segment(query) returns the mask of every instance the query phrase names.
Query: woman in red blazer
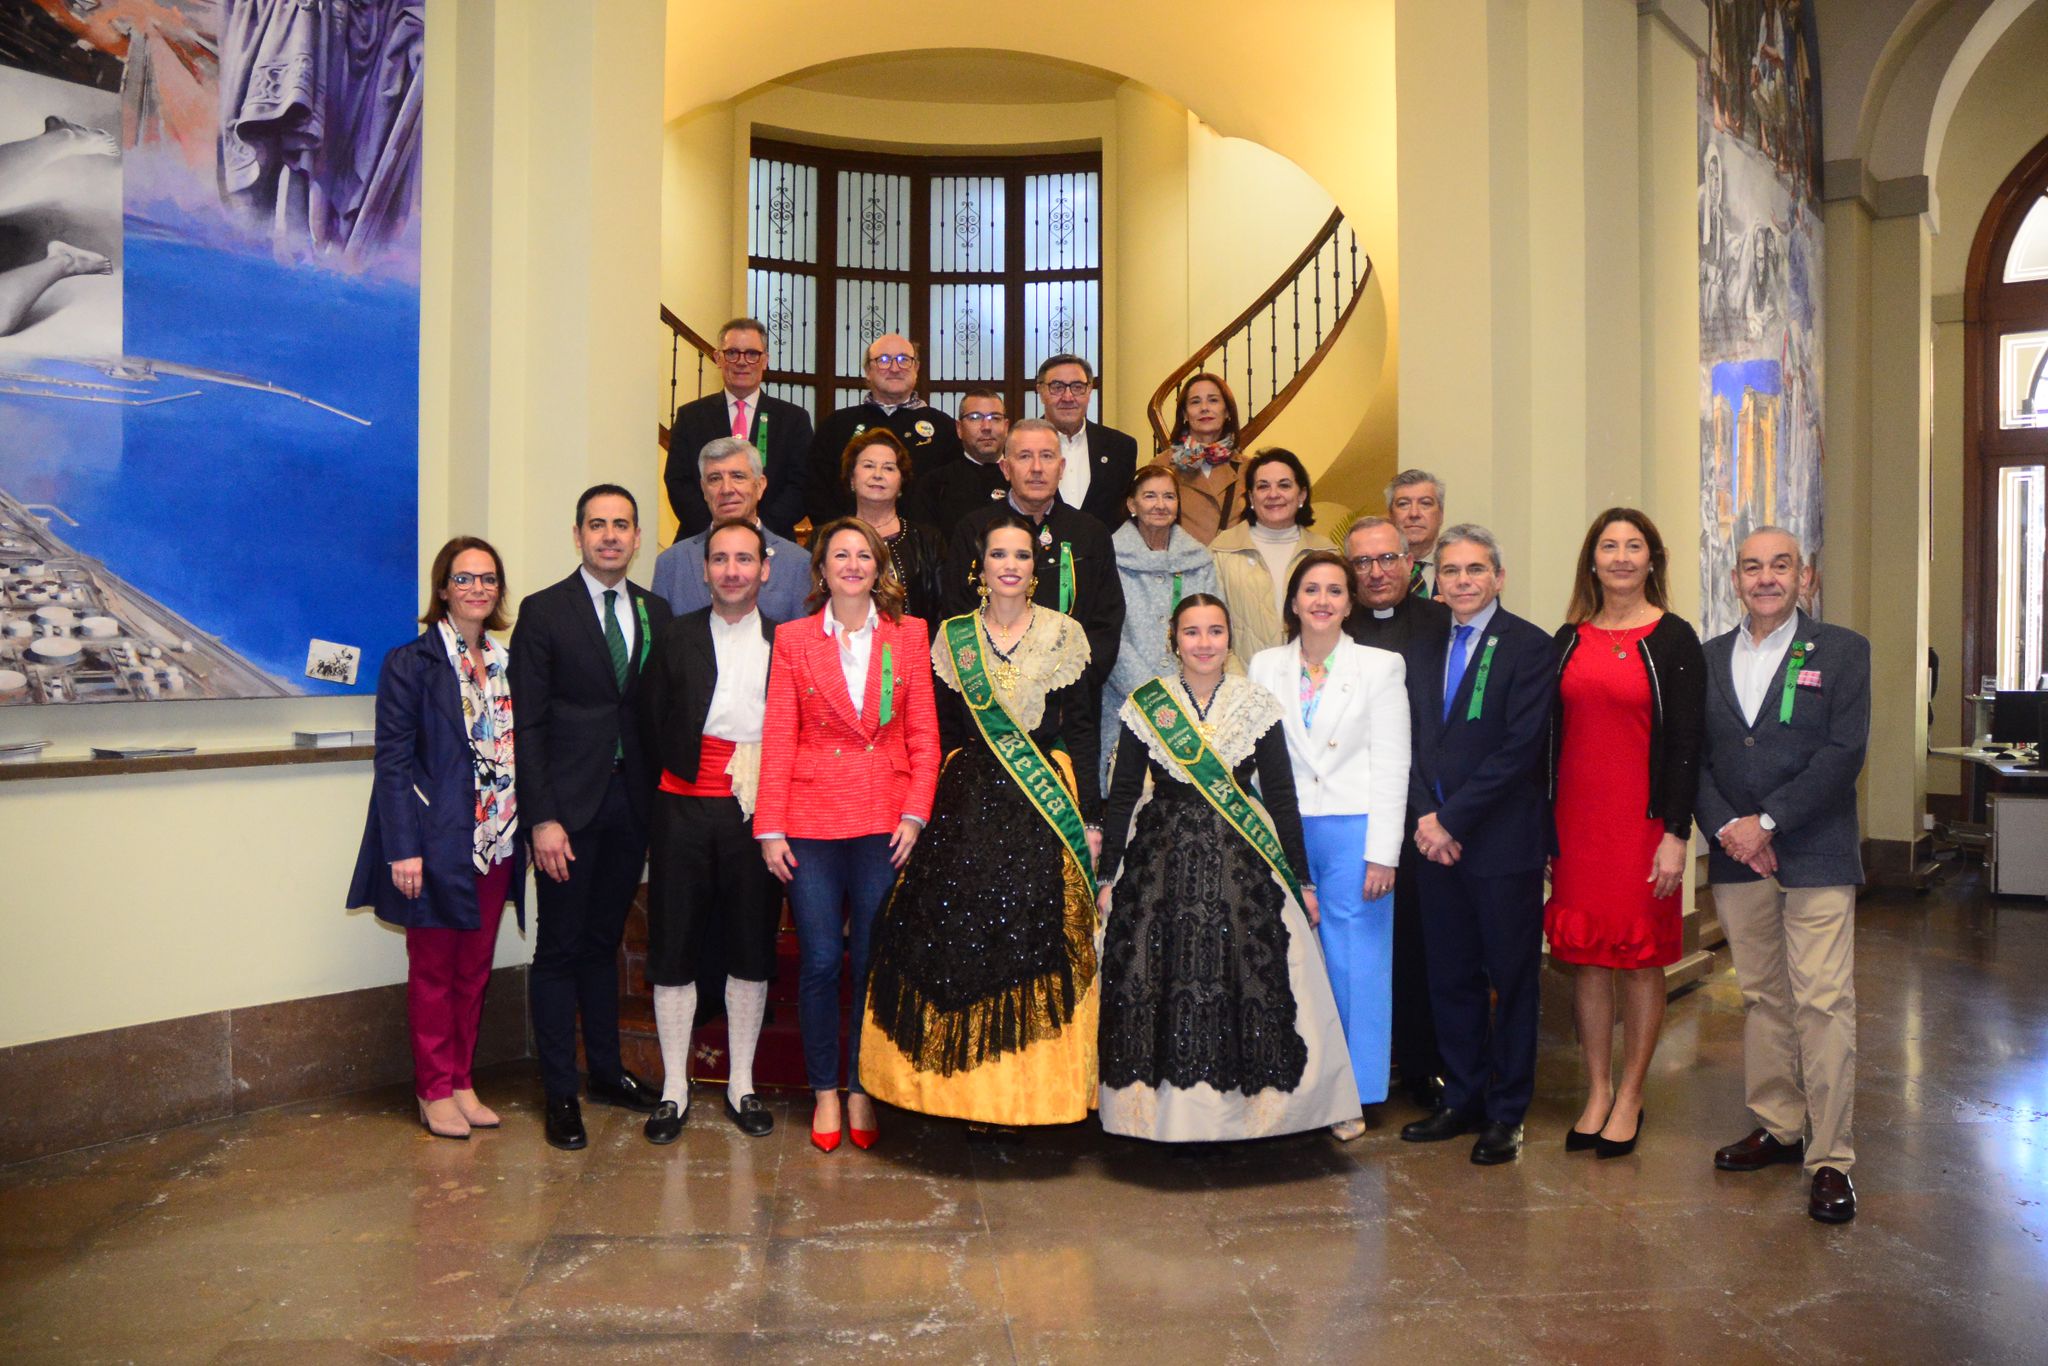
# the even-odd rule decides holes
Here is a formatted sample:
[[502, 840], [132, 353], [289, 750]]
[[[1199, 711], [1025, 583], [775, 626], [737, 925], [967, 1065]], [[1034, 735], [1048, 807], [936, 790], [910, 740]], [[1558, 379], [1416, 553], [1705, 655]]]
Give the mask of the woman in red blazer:
[[875, 1112], [858, 1079], [859, 1033], [872, 927], [931, 810], [941, 761], [926, 624], [903, 614], [904, 590], [894, 575], [886, 546], [869, 525], [850, 517], [828, 523], [813, 536], [811, 609], [825, 609], [777, 628], [769, 677], [754, 831], [770, 871], [787, 886], [800, 946], [799, 1015], [809, 1083], [817, 1094], [811, 1141], [828, 1153], [840, 1144], [840, 1008], [842, 951], [850, 946], [855, 991], [846, 1122], [857, 1147], [871, 1147], [877, 1136]]

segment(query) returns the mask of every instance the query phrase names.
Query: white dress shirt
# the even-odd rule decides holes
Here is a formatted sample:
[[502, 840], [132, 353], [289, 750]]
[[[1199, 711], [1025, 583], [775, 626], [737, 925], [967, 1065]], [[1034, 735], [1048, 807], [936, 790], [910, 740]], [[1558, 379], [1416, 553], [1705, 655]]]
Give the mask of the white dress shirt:
[[636, 648], [637, 621], [628, 581], [622, 577], [618, 584], [609, 588], [593, 576], [585, 565], [579, 571], [591, 597], [602, 636], [606, 617], [605, 592], [616, 591], [614, 612], [620, 629], [623, 633], [628, 659], [632, 657]]
[[1753, 640], [1747, 617], [1738, 630], [1731, 654], [1731, 683], [1747, 724], [1754, 726], [1763, 703], [1779, 679], [1784, 657], [1791, 643], [1799, 619], [1796, 612], [1758, 644]]
[[714, 610], [708, 619], [718, 674], [702, 731], [706, 735], [737, 743], [758, 742], [762, 739], [770, 648], [762, 633], [758, 608], [736, 622], [728, 622]]
[[[1464, 671], [1467, 675], [1476, 664], [1483, 650], [1486, 631], [1498, 609], [1498, 597], [1465, 624], [1473, 628], [1467, 642]], [[1456, 637], [1455, 628], [1459, 625], [1454, 616], [1452, 624], [1453, 628], [1447, 647], [1443, 678], [1443, 682], [1448, 682], [1452, 651], [1455, 647]]]
[[824, 633], [829, 637], [846, 636], [839, 642], [838, 657], [855, 717], [862, 716], [866, 678], [869, 670], [878, 617], [872, 601], [866, 621], [858, 630], [846, 631], [828, 606], [823, 615]]
[[727, 416], [726, 431], [731, 434], [737, 415], [737, 407], [743, 401], [746, 405], [746, 434], [750, 435], [759, 412], [762, 395], [761, 389], [757, 389], [754, 393], [742, 399], [728, 390], [723, 394], [726, 400]]
[[1065, 461], [1059, 484], [1060, 494], [1070, 507], [1080, 508], [1092, 482], [1092, 473], [1085, 420], [1079, 431], [1072, 436], [1058, 433], [1060, 451]]

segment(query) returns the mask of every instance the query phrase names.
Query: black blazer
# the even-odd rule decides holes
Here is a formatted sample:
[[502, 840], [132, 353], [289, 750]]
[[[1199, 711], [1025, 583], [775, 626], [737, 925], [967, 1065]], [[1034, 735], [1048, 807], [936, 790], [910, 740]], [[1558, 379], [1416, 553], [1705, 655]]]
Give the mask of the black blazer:
[[[1636, 647], [1651, 682], [1650, 776], [1648, 817], [1661, 820], [1668, 832], [1682, 840], [1690, 839], [1704, 729], [1705, 699], [1705, 658], [1696, 633], [1687, 621], [1668, 610]], [[1555, 683], [1559, 690], [1550, 721], [1546, 791], [1554, 803], [1565, 724], [1568, 720], [1561, 689], [1565, 669], [1580, 640], [1577, 625], [1567, 623], [1552, 637], [1557, 659]]]
[[1080, 509], [1112, 531], [1129, 518], [1125, 500], [1137, 465], [1137, 443], [1129, 434], [1090, 420], [1084, 427], [1092, 476]]
[[[712, 608], [707, 606], [675, 618], [658, 631], [639, 692], [641, 721], [646, 750], [657, 767], [687, 781], [694, 778], [699, 767], [703, 730], [717, 682], [717, 659], [709, 625]], [[771, 654], [776, 623], [761, 615], [758, 620]]]
[[[1446, 719], [1441, 694], [1451, 630], [1415, 641], [1407, 652], [1412, 736], [1409, 809], [1414, 820], [1433, 811], [1446, 831], [1464, 847], [1459, 866], [1484, 877], [1540, 871], [1549, 855], [1551, 829], [1544, 782], [1544, 749], [1554, 690], [1554, 657], [1549, 638], [1536, 625], [1497, 608], [1485, 636], [1474, 639], [1467, 666]], [[1466, 716], [1488, 637], [1497, 640], [1479, 717], [1468, 720]]]
[[596, 816], [619, 753], [633, 809], [644, 820], [659, 775], [643, 744], [636, 706], [644, 662], [672, 614], [665, 600], [627, 581], [636, 634], [623, 691], [617, 683], [597, 615], [580, 570], [559, 582], [526, 597], [520, 605], [511, 645], [511, 676], [516, 708], [517, 784], [522, 825], [530, 831], [546, 821], [558, 821], [573, 834]]
[[854, 436], [867, 429], [886, 428], [902, 440], [912, 460], [898, 503], [916, 515], [922, 506], [917, 492], [923, 480], [963, 457], [955, 418], [935, 407], [900, 408], [888, 413], [869, 399], [832, 413], [819, 424], [808, 459], [809, 469], [802, 501], [815, 529], [833, 518], [853, 514], [854, 498], [840, 476], [840, 462], [844, 449]]
[[929, 477], [919, 477], [913, 496], [904, 498], [900, 505], [905, 516], [933, 527], [942, 538], [948, 537], [961, 520], [976, 511], [1002, 501], [1008, 491], [1008, 480], [997, 460], [983, 464], [964, 456], [945, 465]]
[[1706, 642], [1706, 743], [1701, 766], [1697, 813], [1710, 845], [1710, 883], [1754, 881], [1758, 875], [1726, 856], [1712, 837], [1729, 821], [1748, 815], [1769, 814], [1777, 827], [1770, 846], [1778, 859], [1777, 881], [1785, 887], [1850, 886], [1863, 882], [1856, 783], [1864, 762], [1870, 723], [1870, 644], [1854, 631], [1816, 621], [1800, 610], [1794, 639], [1811, 644], [1795, 682], [1791, 721], [1781, 721], [1782, 681], [1768, 691], [1753, 726], [1744, 719], [1732, 680], [1733, 630]]
[[[1034, 603], [1058, 610], [1060, 546], [1067, 545], [1073, 561], [1075, 597], [1069, 614], [1081, 625], [1088, 640], [1091, 657], [1086, 677], [1098, 690], [1110, 674], [1120, 645], [1126, 606], [1110, 533], [1098, 523], [1055, 497], [1036, 543]], [[941, 598], [944, 612], [949, 616], [973, 610], [979, 599], [973, 576], [982, 530], [1001, 511], [1012, 510], [1007, 498], [965, 517], [953, 530], [947, 549]]]
[[[762, 522], [784, 538], [793, 538], [795, 525], [804, 515], [804, 481], [813, 432], [809, 413], [795, 405], [757, 390], [751, 406], [750, 437], [759, 445], [763, 417], [767, 420], [766, 490], [757, 509]], [[713, 520], [702, 494], [697, 461], [702, 448], [712, 440], [730, 435], [726, 393], [722, 389], [679, 407], [672, 428], [664, 478], [670, 505], [680, 524], [677, 540], [703, 532]]]

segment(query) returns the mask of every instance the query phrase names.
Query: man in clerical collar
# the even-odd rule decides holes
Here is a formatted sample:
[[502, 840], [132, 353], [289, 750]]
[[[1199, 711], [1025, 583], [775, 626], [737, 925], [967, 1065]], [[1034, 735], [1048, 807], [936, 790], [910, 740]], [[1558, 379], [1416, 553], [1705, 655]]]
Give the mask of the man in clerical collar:
[[1410, 592], [1419, 598], [1432, 598], [1439, 594], [1432, 557], [1444, 519], [1446, 497], [1443, 481], [1428, 471], [1412, 468], [1399, 473], [1385, 491], [1389, 517], [1399, 529], [1412, 558]]
[[1002, 392], [987, 384], [969, 386], [963, 397], [956, 426], [965, 458], [948, 464], [931, 477], [918, 479], [916, 499], [907, 504], [910, 519], [930, 524], [946, 537], [965, 515], [1002, 499], [1008, 491], [1008, 479], [1001, 466], [1009, 428]]
[[1136, 469], [1136, 443], [1131, 436], [1087, 418], [1096, 378], [1086, 360], [1076, 354], [1062, 353], [1046, 358], [1037, 369], [1036, 386], [1043, 413], [1058, 435], [1064, 465], [1060, 480], [1060, 495], [1066, 503], [1096, 518], [1111, 530], [1126, 520], [1125, 496]]
[[1359, 587], [1359, 602], [1345, 623], [1347, 632], [1361, 644], [1399, 651], [1412, 639], [1448, 630], [1449, 609], [1433, 599], [1412, 592], [1414, 558], [1398, 527], [1385, 517], [1365, 516], [1353, 522], [1345, 539], [1345, 553], [1354, 568]]
[[[1410, 592], [1413, 558], [1398, 528], [1385, 517], [1365, 516], [1354, 521], [1345, 538], [1345, 555], [1353, 567], [1359, 587], [1359, 601], [1344, 626], [1357, 642], [1403, 655], [1411, 697], [1419, 683], [1431, 698], [1437, 697], [1438, 682], [1422, 658], [1450, 634], [1451, 612], [1444, 604]], [[1411, 812], [1395, 881], [1392, 989], [1392, 1048], [1394, 1065], [1412, 1101], [1433, 1112], [1442, 1098], [1442, 1068], [1431, 1009], [1419, 890], [1421, 854], [1414, 844], [1416, 813]]]
[[1067, 504], [1059, 494], [1064, 463], [1057, 430], [1044, 419], [1026, 419], [1010, 427], [1002, 467], [1010, 484], [1008, 496], [964, 516], [950, 536], [943, 592], [949, 615], [973, 610], [980, 598], [974, 574], [982, 531], [998, 513], [1011, 510], [1029, 519], [1037, 529], [1034, 603], [1071, 615], [1083, 628], [1090, 646], [1089, 678], [1098, 688], [1114, 664], [1126, 607], [1109, 531], [1099, 522]]
[[[708, 442], [698, 454], [701, 493], [715, 520], [736, 520], [760, 526], [759, 503], [767, 484], [759, 449], [744, 439], [727, 436]], [[707, 531], [675, 541], [657, 560], [652, 587], [678, 616], [709, 606], [713, 597], [705, 579]], [[802, 547], [763, 527], [766, 555], [777, 572], [767, 577], [760, 590], [760, 609], [778, 623], [804, 617], [809, 558]]]
[[869, 390], [862, 402], [833, 412], [820, 425], [812, 447], [804, 504], [814, 528], [854, 511], [853, 495], [840, 476], [842, 455], [852, 438], [871, 428], [885, 427], [898, 437], [910, 453], [913, 474], [900, 495], [906, 506], [917, 507], [916, 485], [961, 457], [961, 443], [955, 427], [917, 394], [921, 363], [916, 345], [905, 336], [892, 332], [876, 337], [866, 348], [863, 367]]

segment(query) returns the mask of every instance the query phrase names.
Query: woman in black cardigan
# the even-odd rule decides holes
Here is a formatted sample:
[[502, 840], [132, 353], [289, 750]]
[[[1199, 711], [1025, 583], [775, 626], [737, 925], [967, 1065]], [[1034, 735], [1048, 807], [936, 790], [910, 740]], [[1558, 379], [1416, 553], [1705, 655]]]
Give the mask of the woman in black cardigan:
[[[1665, 547], [1652, 521], [1638, 510], [1615, 507], [1594, 518], [1581, 548], [1566, 625], [1556, 634], [1558, 685], [1552, 720], [1549, 769], [1556, 838], [1545, 930], [1553, 961], [1573, 966], [1576, 1029], [1589, 1078], [1588, 1100], [1565, 1138], [1567, 1150], [1595, 1149], [1601, 1158], [1632, 1152], [1644, 1121], [1641, 1094], [1661, 1026], [1665, 997], [1663, 969], [1682, 953], [1682, 894], [1704, 722], [1705, 664], [1700, 642], [1691, 626], [1667, 609]], [[1612, 1077], [1613, 1026], [1619, 995], [1624, 1053], [1618, 1088]]]

